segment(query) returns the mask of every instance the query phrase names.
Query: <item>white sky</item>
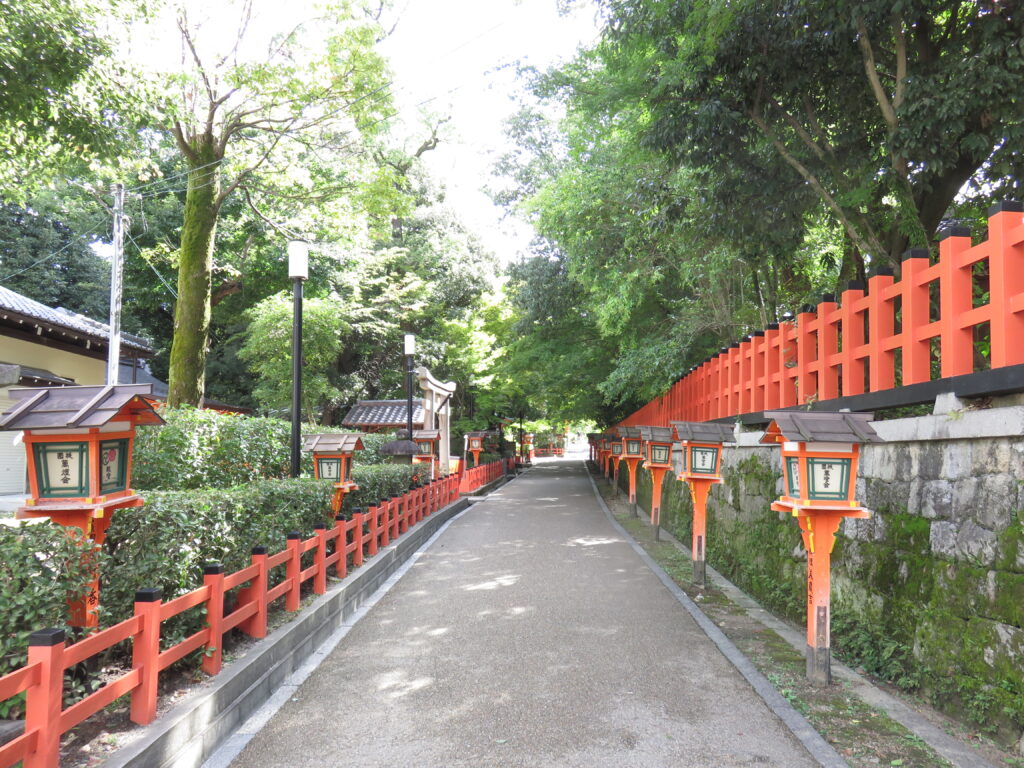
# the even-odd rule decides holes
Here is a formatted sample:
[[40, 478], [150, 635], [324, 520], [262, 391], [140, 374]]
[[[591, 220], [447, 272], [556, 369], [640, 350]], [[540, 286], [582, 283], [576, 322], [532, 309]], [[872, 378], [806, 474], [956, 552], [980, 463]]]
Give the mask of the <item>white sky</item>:
[[410, 151], [426, 136], [414, 130], [416, 116], [422, 109], [453, 118], [441, 135], [447, 140], [423, 157], [433, 176], [448, 188], [447, 202], [472, 231], [476, 232], [505, 264], [526, 248], [531, 236], [529, 225], [509, 220], [501, 221], [502, 213], [481, 190], [489, 183], [492, 165], [508, 146], [501, 123], [516, 109], [515, 67], [510, 65], [519, 60], [542, 69], [571, 57], [579, 45], [592, 43], [598, 33], [593, 5], [587, 4], [569, 17], [558, 16], [555, 0], [396, 0], [397, 28], [381, 47], [391, 62], [395, 76], [394, 97], [412, 133]]

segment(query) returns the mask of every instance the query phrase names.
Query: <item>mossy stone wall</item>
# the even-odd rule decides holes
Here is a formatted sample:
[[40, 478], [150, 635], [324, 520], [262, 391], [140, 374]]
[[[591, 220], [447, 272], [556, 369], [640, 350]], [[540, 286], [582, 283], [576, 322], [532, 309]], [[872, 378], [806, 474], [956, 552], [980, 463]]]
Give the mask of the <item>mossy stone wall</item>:
[[[1024, 497], [1024, 441], [1024, 437], [891, 443], [864, 447], [857, 498], [874, 513], [870, 520], [845, 520], [833, 554], [833, 646], [837, 655], [908, 690], [918, 690], [940, 708], [973, 723], [1003, 742], [1024, 751]], [[782, 490], [779, 450], [767, 447], [726, 448], [723, 459], [723, 483], [712, 490], [708, 504], [707, 561], [774, 612], [804, 624], [806, 560], [797, 523], [790, 515], [771, 511], [770, 504]], [[668, 475], [663, 485], [662, 524], [685, 543], [690, 543], [692, 508], [687, 487]], [[638, 500], [643, 510], [650, 509], [651, 476], [638, 470]], [[624, 464], [619, 483], [625, 488], [627, 482]]]

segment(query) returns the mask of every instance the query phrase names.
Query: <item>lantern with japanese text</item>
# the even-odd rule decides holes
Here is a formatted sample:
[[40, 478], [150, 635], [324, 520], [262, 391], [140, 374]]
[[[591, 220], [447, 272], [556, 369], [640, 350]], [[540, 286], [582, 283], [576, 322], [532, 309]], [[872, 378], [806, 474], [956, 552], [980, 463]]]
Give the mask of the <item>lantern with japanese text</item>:
[[798, 519], [807, 556], [807, 677], [814, 682], [827, 685], [831, 680], [830, 659], [830, 558], [839, 526], [844, 517], [865, 518], [870, 516], [869, 511], [859, 505], [854, 496], [860, 443], [883, 442], [870, 425], [873, 413], [843, 413], [772, 411], [763, 413], [771, 422], [760, 442], [780, 445], [782, 450], [783, 496], [771, 505], [773, 510], [790, 513]]
[[303, 450], [313, 452], [314, 475], [318, 479], [334, 480], [335, 489], [332, 499], [331, 507], [335, 515], [340, 513], [344, 497], [349, 492], [358, 490], [359, 486], [351, 479], [351, 470], [355, 451], [364, 449], [360, 434], [327, 433], [325, 434], [309, 434], [304, 437]]
[[[164, 423], [146, 398], [151, 392], [151, 384], [78, 386], [9, 390], [15, 404], [0, 417], [0, 429], [8, 431], [20, 430], [27, 453], [30, 497], [15, 513], [18, 518], [49, 518], [52, 522], [77, 531], [97, 544], [102, 544], [113, 513], [119, 509], [143, 506], [144, 501], [131, 487], [132, 454], [136, 426]], [[70, 604], [70, 625], [80, 627], [98, 627], [99, 577], [97, 573], [87, 598]]]
[[613, 495], [617, 497], [619, 492], [618, 482], [619, 470], [624, 448], [623, 442], [618, 435], [614, 435], [611, 444], [612, 478]]
[[652, 479], [651, 522], [655, 529], [655, 540], [660, 539], [660, 518], [662, 485], [665, 473], [671, 469], [672, 453], [674, 438], [672, 429], [667, 427], [639, 426], [641, 436], [644, 442], [644, 454], [645, 468], [650, 472]]
[[473, 457], [473, 466], [479, 466], [479, 457], [484, 449], [484, 439], [490, 434], [486, 431], [474, 431], [466, 434], [465, 438], [466, 442], [466, 448]]
[[629, 476], [629, 500], [630, 510], [635, 517], [637, 515], [636, 496], [636, 472], [639, 465], [643, 460], [643, 441], [640, 429], [636, 427], [619, 427], [618, 431], [622, 438], [621, 443], [623, 447], [622, 456], [627, 465]]
[[440, 439], [440, 430], [414, 430], [413, 439], [417, 447], [417, 453], [412, 460], [414, 465], [427, 465], [428, 479], [436, 479], [439, 475], [439, 468], [437, 464], [437, 449]]
[[706, 583], [706, 513], [707, 499], [711, 486], [721, 482], [722, 444], [735, 442], [734, 430], [731, 426], [715, 423], [673, 421], [671, 424], [680, 447], [680, 464], [677, 478], [688, 485], [693, 503], [693, 517], [691, 547], [691, 554], [693, 565], [694, 582], [702, 587]]

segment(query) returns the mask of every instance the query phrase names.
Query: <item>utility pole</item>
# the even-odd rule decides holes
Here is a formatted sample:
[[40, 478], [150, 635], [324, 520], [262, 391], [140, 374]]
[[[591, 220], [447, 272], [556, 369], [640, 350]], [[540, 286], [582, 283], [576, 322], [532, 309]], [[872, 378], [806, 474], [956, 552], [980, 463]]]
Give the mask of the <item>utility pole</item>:
[[121, 317], [123, 274], [124, 230], [124, 205], [125, 191], [123, 183], [116, 183], [112, 189], [114, 199], [113, 216], [113, 252], [111, 264], [109, 329], [109, 338], [106, 382], [109, 386], [118, 384], [119, 374], [121, 337]]

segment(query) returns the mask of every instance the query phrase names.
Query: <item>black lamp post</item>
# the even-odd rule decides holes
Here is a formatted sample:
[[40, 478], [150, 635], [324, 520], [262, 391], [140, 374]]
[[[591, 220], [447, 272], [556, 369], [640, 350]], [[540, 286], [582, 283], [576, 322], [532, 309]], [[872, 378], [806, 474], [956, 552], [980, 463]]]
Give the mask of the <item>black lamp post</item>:
[[292, 478], [298, 477], [300, 470], [300, 441], [302, 350], [302, 320], [303, 282], [308, 278], [308, 245], [301, 241], [288, 241], [288, 260], [289, 276], [293, 281], [293, 305], [292, 376], [293, 380], [290, 447], [291, 451], [291, 459], [290, 474]]
[[[406, 360], [407, 415], [407, 423], [408, 439], [412, 440], [413, 436], [413, 392], [415, 341], [414, 335], [407, 333], [404, 337], [404, 352]], [[426, 429], [427, 425], [422, 425]]]

